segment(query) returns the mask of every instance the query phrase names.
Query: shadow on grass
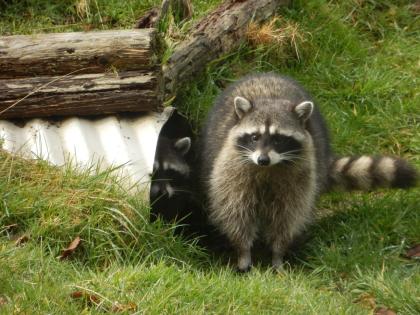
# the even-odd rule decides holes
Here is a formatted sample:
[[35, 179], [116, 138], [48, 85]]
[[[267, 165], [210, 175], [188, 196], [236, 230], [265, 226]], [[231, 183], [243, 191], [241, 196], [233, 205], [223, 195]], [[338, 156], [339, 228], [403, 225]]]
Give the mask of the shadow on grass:
[[357, 270], [380, 270], [385, 265], [396, 267], [407, 262], [402, 256], [411, 243], [418, 241], [418, 230], [420, 226], [420, 216], [418, 212], [419, 193], [412, 189], [411, 191], [383, 191], [372, 193], [356, 193], [330, 194], [320, 203], [333, 211], [320, 219], [309, 229], [305, 243], [295, 246], [289, 260], [292, 265], [300, 266], [311, 269], [320, 268], [335, 273], [351, 273]]
[[[347, 275], [361, 271], [380, 271], [385, 264], [389, 267], [395, 268], [412, 263], [403, 257], [408, 247], [418, 241], [418, 231], [420, 227], [420, 217], [417, 206], [420, 195], [414, 190], [409, 191], [383, 191], [372, 193], [338, 193], [326, 195], [319, 204], [325, 213], [290, 248], [285, 258], [287, 269], [311, 272], [318, 269], [337, 275]], [[212, 269], [215, 265], [221, 268], [235, 268], [236, 255], [233, 249], [223, 237], [219, 236], [208, 244], [203, 244], [210, 256], [210, 262]], [[258, 240], [253, 247], [253, 261], [255, 268], [265, 271], [271, 269], [271, 254], [269, 248]], [[211, 267], [205, 264], [199, 268], [203, 271]]]

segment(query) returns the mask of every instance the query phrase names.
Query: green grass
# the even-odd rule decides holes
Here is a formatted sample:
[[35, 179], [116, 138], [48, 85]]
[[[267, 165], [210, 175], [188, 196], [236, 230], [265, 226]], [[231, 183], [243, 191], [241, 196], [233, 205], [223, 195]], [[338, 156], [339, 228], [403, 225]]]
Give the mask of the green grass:
[[[420, 242], [420, 189], [406, 191], [381, 191], [367, 194], [351, 193], [336, 193], [325, 196], [318, 205], [323, 216], [311, 230], [309, 240], [298, 251], [284, 274], [274, 274], [263, 264], [257, 265], [249, 275], [239, 276], [221, 259], [203, 251], [197, 245], [174, 236], [172, 227], [147, 222], [148, 208], [138, 196], [127, 196], [109, 171], [89, 176], [87, 172], [79, 174], [69, 168], [60, 171], [41, 162], [24, 161], [2, 153], [0, 157], [0, 192], [3, 198], [0, 207], [0, 314], [58, 314], [103, 313], [111, 310], [115, 301], [125, 305], [135, 304], [138, 310], [126, 309], [126, 313], [165, 314], [253, 314], [257, 313], [292, 314], [373, 314], [369, 300], [373, 298], [377, 306], [386, 306], [402, 314], [420, 314], [420, 266], [417, 261], [402, 258], [409, 246]], [[257, 71], [274, 71], [294, 76], [313, 94], [328, 120], [336, 152], [340, 154], [371, 153], [387, 153], [401, 155], [420, 167], [420, 122], [419, 79], [420, 23], [409, 1], [329, 1], [301, 0], [280, 11], [279, 27], [290, 22], [296, 23], [302, 36], [296, 43], [300, 55], [290, 43], [255, 46], [245, 43], [235, 52], [212, 63], [202, 77], [182, 90], [175, 103], [199, 126], [214, 98], [227, 84], [244, 74]], [[129, 28], [140, 15], [158, 1], [91, 1], [90, 16], [77, 17], [73, 1], [13, 1], [7, 6], [0, 0], [0, 35], [12, 34], [110, 28]], [[61, 261], [56, 257], [78, 234], [82, 237], [82, 245], [69, 260]], [[100, 297], [98, 305], [69, 297], [72, 292], [85, 290]], [[197, 19], [220, 1], [201, 1], [195, 1]], [[29, 242], [15, 247], [13, 238], [28, 233]], [[17, 224], [16, 228], [6, 229], [9, 224]]]
[[[50, 32], [85, 31], [99, 29], [107, 29], [132, 28], [138, 18], [139, 18], [149, 9], [155, 6], [159, 6], [162, 1], [156, 0], [128, 0], [124, 1], [116, 0], [23, 0], [19, 1], [15, 0], [0, 0], [0, 35], [28, 34]], [[194, 19], [201, 17], [210, 9], [220, 2], [220, 0], [195, 0], [194, 5], [195, 10]], [[87, 2], [87, 9], [83, 10], [77, 10], [77, 3]]]

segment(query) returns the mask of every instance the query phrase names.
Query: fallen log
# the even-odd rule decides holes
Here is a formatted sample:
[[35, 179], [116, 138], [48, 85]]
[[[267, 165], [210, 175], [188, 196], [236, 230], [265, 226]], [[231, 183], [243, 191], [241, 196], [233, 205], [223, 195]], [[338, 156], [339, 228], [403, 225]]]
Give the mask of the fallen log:
[[8, 36], [0, 37], [0, 79], [49, 75], [62, 75], [86, 68], [82, 73], [96, 73], [108, 71], [111, 67], [121, 71], [150, 69], [156, 62], [156, 31], [152, 29], [137, 29], [135, 30], [118, 30], [45, 34]]
[[280, 5], [286, 5], [291, 1], [287, 0], [230, 0], [223, 3], [200, 21], [192, 28], [192, 32], [187, 39], [181, 43], [175, 48], [174, 52], [167, 62], [163, 67], [163, 73], [165, 85], [165, 91], [168, 98], [175, 94], [178, 87], [184, 83], [190, 80], [204, 69], [208, 63], [237, 48], [244, 41], [248, 24], [252, 21], [258, 23], [264, 21], [274, 14]]
[[160, 108], [159, 97], [157, 93], [158, 79], [155, 72], [137, 71], [126, 71], [75, 75], [59, 77], [41, 76], [40, 77], [0, 80], [0, 118], [30, 117], [41, 117], [61, 115], [86, 115], [105, 114], [121, 112], [155, 111]]
[[[160, 67], [157, 63], [159, 59], [159, 43], [154, 29], [117, 30], [83, 33], [66, 33], [0, 37], [0, 118], [16, 118], [73, 115], [89, 115], [109, 113], [160, 110], [163, 99], [168, 99], [175, 94], [178, 87], [191, 80], [206, 67], [208, 63], [237, 48], [244, 39], [249, 22], [262, 22], [274, 14], [279, 6], [288, 4], [290, 0], [231, 0], [223, 3], [194, 26], [188, 38], [177, 46], [172, 55], [163, 67], [163, 81]], [[97, 74], [91, 76], [84, 74]]]
[[18, 118], [75, 115], [89, 115], [128, 112], [156, 111], [161, 109], [162, 95], [160, 83], [161, 71], [158, 61], [158, 47], [155, 29], [143, 29], [141, 30], [118, 30], [83, 33], [84, 32], [0, 37], [0, 118]]

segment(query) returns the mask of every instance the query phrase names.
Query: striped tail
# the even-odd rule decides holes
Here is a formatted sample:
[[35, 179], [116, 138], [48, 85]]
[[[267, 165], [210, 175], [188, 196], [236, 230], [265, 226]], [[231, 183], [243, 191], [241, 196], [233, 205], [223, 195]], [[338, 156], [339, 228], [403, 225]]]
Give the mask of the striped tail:
[[403, 159], [385, 156], [365, 156], [336, 158], [332, 163], [330, 169], [330, 183], [333, 188], [337, 187], [347, 190], [370, 190], [383, 187], [394, 188], [408, 188], [416, 186], [418, 178], [418, 174], [415, 168]]

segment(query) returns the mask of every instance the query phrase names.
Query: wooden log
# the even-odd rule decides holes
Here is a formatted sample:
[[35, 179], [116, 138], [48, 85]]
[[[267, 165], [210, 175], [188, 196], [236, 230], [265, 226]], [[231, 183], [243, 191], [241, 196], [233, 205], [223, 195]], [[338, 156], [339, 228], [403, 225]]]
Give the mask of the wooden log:
[[[153, 29], [137, 29], [121, 31], [107, 31], [87, 33], [69, 33], [27, 36], [16, 36], [0, 37], [0, 118], [27, 117], [39, 117], [53, 115], [74, 115], [102, 113], [113, 113], [121, 111], [141, 111], [159, 108], [161, 99], [160, 76], [156, 66], [158, 42]], [[251, 20], [258, 23], [272, 16], [280, 5], [286, 5], [290, 0], [231, 0], [225, 2], [197, 24], [188, 38], [177, 47], [164, 68], [164, 78], [166, 97], [170, 97], [175, 93], [178, 86], [193, 79], [211, 61], [237, 48], [245, 37], [248, 24]], [[110, 69], [126, 76], [137, 75], [129, 72], [147, 71], [157, 73], [150, 82], [142, 85], [130, 83], [125, 84], [121, 78], [110, 78]], [[81, 73], [100, 74], [107, 73], [108, 77], [80, 77]], [[39, 76], [30, 80], [27, 76]], [[73, 76], [59, 77], [71, 73]]]
[[156, 63], [156, 31], [152, 29], [136, 29], [132, 30], [115, 30], [103, 31], [24, 35], [8, 36], [0, 37], [0, 79], [48, 75], [61, 75], [86, 68], [82, 73], [97, 73], [104, 72], [111, 68], [115, 68], [119, 71], [151, 69], [149, 68]]
[[[74, 75], [57, 77], [45, 76], [30, 78], [24, 78], [4, 80], [0, 80], [0, 118], [14, 118], [74, 115], [90, 115], [126, 112], [155, 111], [160, 108], [157, 71], [127, 71], [118, 73], [114, 72]], [[23, 99], [29, 93], [33, 93], [28, 98]]]
[[84, 33], [85, 32], [0, 37], [0, 118], [17, 118], [74, 115], [90, 115], [123, 112], [140, 112], [161, 109], [162, 96], [161, 85], [161, 69], [158, 63], [158, 40], [154, 29], [144, 29], [140, 30], [115, 30]]
[[230, 52], [239, 46], [244, 40], [249, 22], [253, 21], [257, 23], [264, 21], [274, 14], [280, 5], [286, 5], [291, 1], [287, 0], [231, 0], [225, 2], [208, 15], [206, 16], [193, 27], [190, 36], [177, 47], [167, 63], [163, 68], [163, 73], [165, 85], [165, 90], [168, 98], [175, 94], [178, 86], [190, 80], [204, 69], [209, 62], [216, 59], [225, 54]]

